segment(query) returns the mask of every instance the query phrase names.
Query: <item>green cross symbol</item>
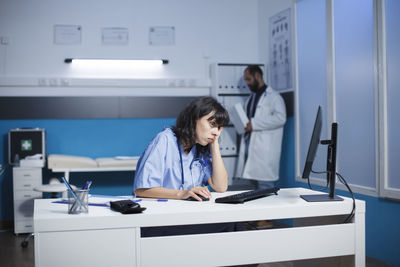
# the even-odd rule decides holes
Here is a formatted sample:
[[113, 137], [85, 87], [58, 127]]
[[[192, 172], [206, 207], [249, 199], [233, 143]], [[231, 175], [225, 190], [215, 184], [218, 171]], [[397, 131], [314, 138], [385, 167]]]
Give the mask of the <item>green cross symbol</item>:
[[28, 139], [26, 140], [21, 140], [21, 151], [31, 151], [32, 149], [32, 140]]

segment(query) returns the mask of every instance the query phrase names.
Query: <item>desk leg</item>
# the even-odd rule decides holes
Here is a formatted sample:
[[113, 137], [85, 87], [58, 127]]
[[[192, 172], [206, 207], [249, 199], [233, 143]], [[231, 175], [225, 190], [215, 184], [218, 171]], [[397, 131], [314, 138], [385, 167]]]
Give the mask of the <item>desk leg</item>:
[[354, 258], [356, 267], [365, 267], [366, 265], [365, 244], [365, 213], [361, 212], [357, 212], [357, 208], [356, 207], [355, 217], [354, 219], [356, 231], [355, 229], [355, 256]]

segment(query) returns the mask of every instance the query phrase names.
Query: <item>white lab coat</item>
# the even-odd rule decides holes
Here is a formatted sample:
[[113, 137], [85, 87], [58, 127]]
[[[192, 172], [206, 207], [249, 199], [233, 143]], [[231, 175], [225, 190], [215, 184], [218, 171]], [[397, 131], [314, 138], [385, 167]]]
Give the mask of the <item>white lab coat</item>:
[[[286, 110], [284, 101], [280, 94], [270, 87], [269, 86], [260, 98], [256, 108], [255, 115], [251, 120], [253, 130], [250, 137], [248, 157], [246, 162], [244, 162], [245, 152], [245, 143], [243, 134], [241, 137], [238, 161], [236, 171], [236, 177], [248, 179], [252, 179], [264, 181], [276, 181], [279, 177], [279, 168], [282, 142], [283, 132], [283, 127], [286, 121]], [[246, 110], [250, 97], [246, 102], [244, 108]]]

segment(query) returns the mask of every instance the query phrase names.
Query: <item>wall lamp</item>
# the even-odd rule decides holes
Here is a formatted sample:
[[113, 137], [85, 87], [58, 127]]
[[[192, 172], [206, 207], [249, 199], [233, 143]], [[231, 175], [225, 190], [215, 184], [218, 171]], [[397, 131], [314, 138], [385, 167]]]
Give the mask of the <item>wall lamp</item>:
[[110, 65], [137, 66], [137, 67], [144, 66], [158, 66], [169, 63], [169, 60], [165, 59], [158, 59], [154, 60], [148, 59], [141, 60], [133, 59], [123, 59], [119, 60], [115, 59], [94, 59], [66, 58], [63, 62], [68, 63], [83, 65], [96, 65], [98, 66], [100, 64], [106, 66]]

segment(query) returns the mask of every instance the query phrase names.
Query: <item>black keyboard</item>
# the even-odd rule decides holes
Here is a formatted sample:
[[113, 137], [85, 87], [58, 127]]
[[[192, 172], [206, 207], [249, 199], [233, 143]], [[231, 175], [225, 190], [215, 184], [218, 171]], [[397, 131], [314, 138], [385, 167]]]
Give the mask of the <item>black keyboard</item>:
[[273, 194], [277, 195], [277, 191], [279, 191], [279, 187], [272, 187], [274, 188], [258, 189], [244, 192], [224, 197], [216, 198], [215, 201], [217, 203], [227, 203], [236, 204], [243, 203], [247, 201], [256, 199], [268, 196]]

